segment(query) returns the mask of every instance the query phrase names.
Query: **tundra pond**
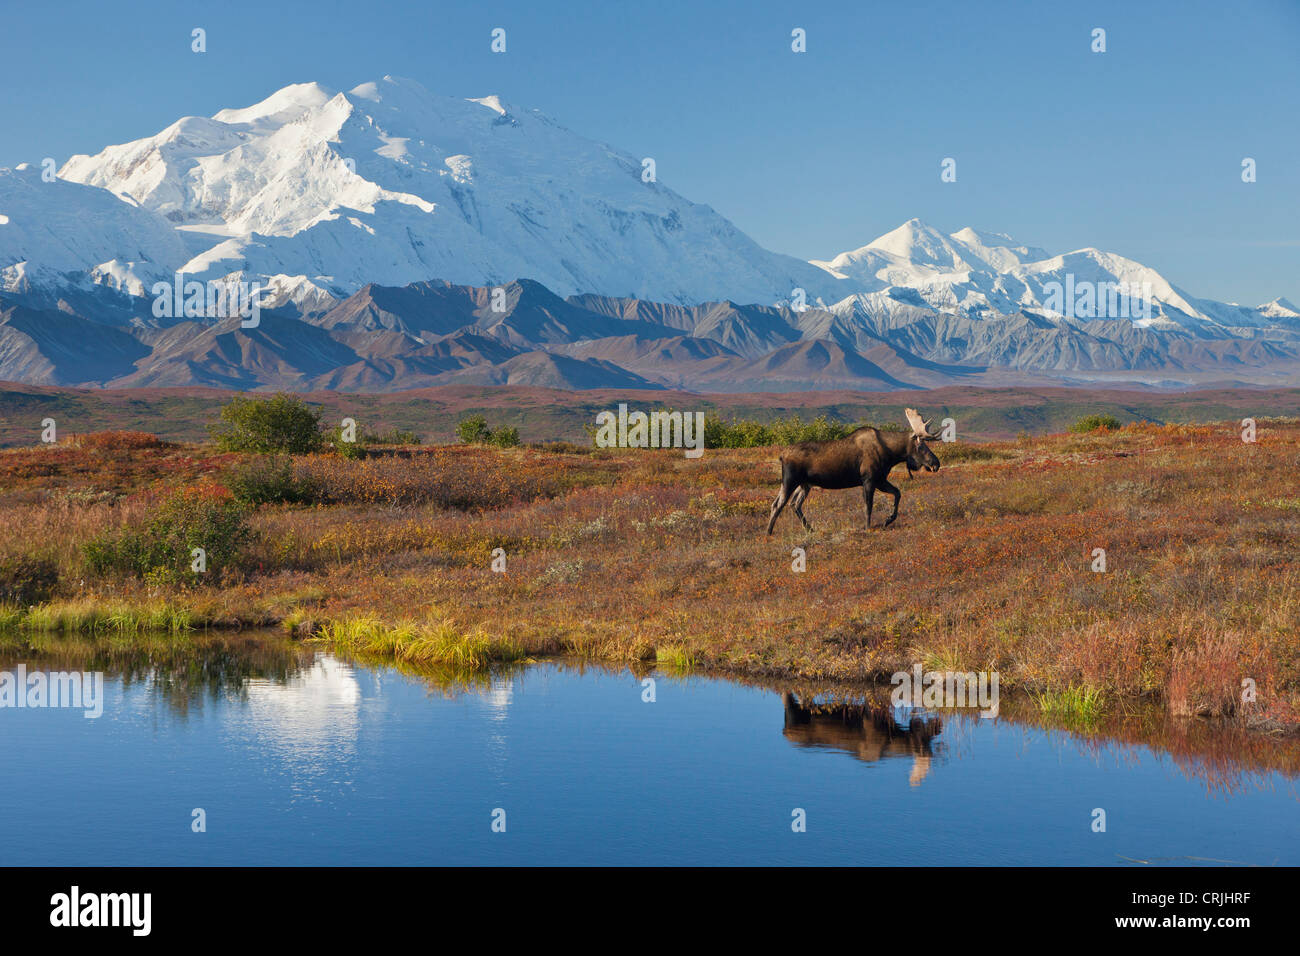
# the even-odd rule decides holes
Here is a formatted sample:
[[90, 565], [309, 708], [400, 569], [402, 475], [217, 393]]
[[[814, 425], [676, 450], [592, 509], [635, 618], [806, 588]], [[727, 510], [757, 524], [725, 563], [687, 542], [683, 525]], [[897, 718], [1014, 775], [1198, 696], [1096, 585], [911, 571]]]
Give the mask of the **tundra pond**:
[[1300, 862], [1300, 800], [1293, 745], [1254, 734], [1250, 748], [1205, 720], [1108, 731], [1051, 727], [1027, 719], [901, 710], [804, 688], [754, 685], [662, 669], [601, 667], [553, 660], [468, 676], [364, 663], [268, 635], [260, 642], [219, 642], [173, 656], [68, 649], [4, 656], [0, 673], [104, 671], [99, 718], [75, 708], [0, 708], [0, 839], [5, 863], [39, 865], [272, 864], [866, 864], [1294, 865]]

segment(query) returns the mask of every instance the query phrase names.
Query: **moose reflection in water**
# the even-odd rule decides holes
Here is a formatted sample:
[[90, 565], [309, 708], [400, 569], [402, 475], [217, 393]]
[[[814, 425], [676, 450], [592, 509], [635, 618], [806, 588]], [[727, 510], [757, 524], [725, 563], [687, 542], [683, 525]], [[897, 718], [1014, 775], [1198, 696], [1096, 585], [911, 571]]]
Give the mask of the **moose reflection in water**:
[[914, 760], [908, 782], [917, 787], [929, 773], [932, 759], [942, 748], [942, 742], [934, 742], [942, 730], [942, 722], [936, 717], [913, 716], [906, 724], [900, 723], [891, 707], [871, 703], [835, 705], [803, 704], [794, 692], [784, 692], [784, 736], [797, 746], [832, 748], [847, 752], [866, 762], [876, 762], [883, 758], [911, 756]]

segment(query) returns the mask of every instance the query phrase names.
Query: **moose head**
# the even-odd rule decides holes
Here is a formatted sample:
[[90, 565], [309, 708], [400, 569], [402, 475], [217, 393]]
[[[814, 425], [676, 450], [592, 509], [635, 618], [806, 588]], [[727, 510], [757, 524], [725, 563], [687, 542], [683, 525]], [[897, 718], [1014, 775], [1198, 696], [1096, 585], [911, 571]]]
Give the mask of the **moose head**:
[[930, 472], [938, 472], [941, 463], [925, 442], [939, 440], [940, 436], [930, 432], [930, 421], [923, 421], [916, 409], [907, 408], [904, 412], [913, 433], [908, 437], [906, 461], [909, 471], [923, 470]]

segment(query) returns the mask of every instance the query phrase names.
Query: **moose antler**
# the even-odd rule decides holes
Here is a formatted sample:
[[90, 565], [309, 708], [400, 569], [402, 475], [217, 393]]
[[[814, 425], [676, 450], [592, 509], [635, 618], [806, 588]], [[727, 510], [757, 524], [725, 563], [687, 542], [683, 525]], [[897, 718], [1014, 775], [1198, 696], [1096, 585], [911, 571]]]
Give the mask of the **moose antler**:
[[922, 421], [918, 411], [913, 408], [906, 408], [905, 413], [908, 422], [912, 428], [914, 434], [921, 438], [931, 439], [939, 437], [930, 432], [929, 427], [931, 420]]

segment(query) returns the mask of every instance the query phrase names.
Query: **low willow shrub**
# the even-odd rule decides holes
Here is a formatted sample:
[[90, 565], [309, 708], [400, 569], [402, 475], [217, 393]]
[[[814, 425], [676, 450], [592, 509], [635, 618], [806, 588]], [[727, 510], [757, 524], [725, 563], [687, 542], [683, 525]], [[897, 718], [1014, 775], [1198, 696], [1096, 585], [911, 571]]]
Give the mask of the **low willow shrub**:
[[1121, 423], [1114, 415], [1093, 414], [1080, 418], [1068, 428], [1071, 432], [1080, 434], [1101, 431], [1113, 431], [1121, 428]]
[[[133, 576], [158, 584], [217, 582], [236, 569], [252, 533], [247, 523], [245, 507], [223, 487], [210, 485], [182, 489], [164, 500], [145, 525], [102, 533], [84, 544], [83, 555], [88, 575], [101, 577], [117, 575]], [[201, 562], [202, 569], [195, 569], [196, 562]]]
[[254, 506], [262, 504], [302, 504], [315, 502], [319, 496], [318, 486], [308, 475], [298, 475], [292, 458], [287, 456], [267, 456], [254, 458], [234, 466], [226, 476], [226, 484], [237, 501]]
[[0, 605], [16, 605], [25, 606], [47, 601], [53, 593], [59, 581], [59, 575], [57, 563], [47, 558], [24, 555], [0, 557]]

